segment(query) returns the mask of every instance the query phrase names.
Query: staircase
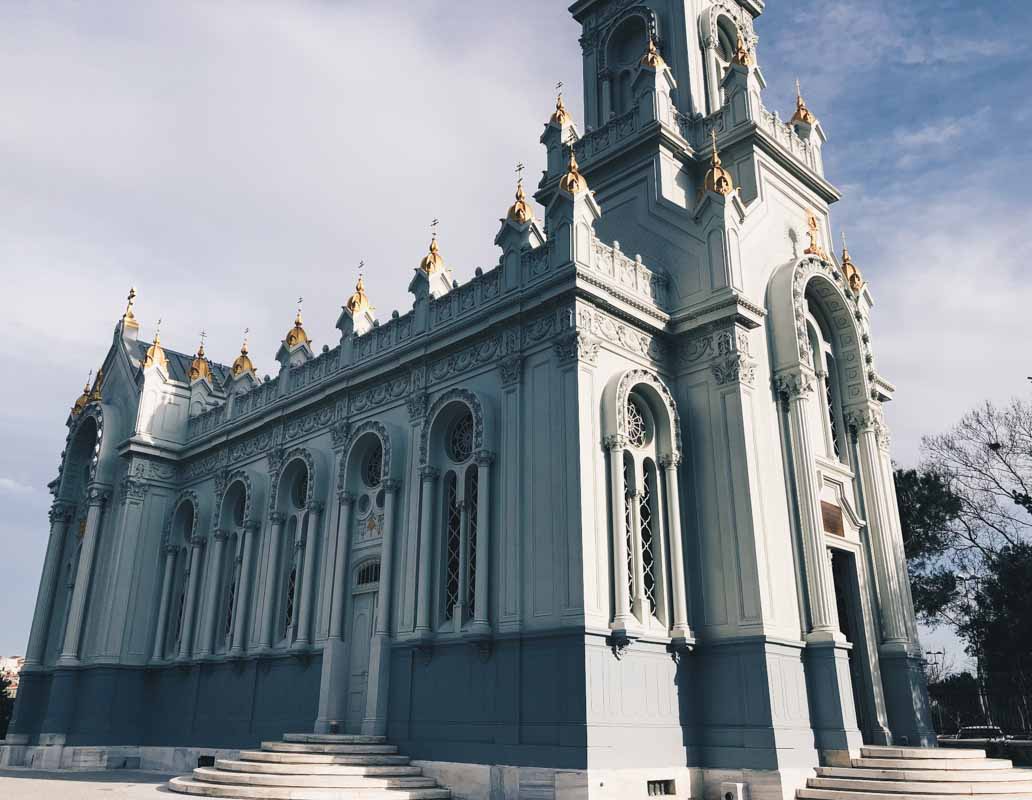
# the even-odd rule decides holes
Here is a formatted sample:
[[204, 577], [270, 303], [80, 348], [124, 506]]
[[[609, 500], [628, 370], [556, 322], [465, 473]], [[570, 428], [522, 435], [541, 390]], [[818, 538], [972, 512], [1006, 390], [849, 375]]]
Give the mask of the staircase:
[[260, 798], [264, 800], [450, 800], [451, 791], [440, 787], [434, 779], [423, 776], [421, 767], [410, 766], [409, 758], [398, 754], [396, 746], [387, 744], [384, 737], [347, 735], [286, 734], [282, 742], [263, 742], [259, 751], [241, 751], [238, 760], [216, 759], [214, 767], [199, 767], [190, 775], [172, 779], [167, 786], [173, 792], [213, 798]]
[[796, 792], [798, 800], [956, 800], [967, 797], [983, 800], [1027, 800], [1032, 798], [1032, 769], [1014, 769], [1011, 760], [987, 758], [983, 750], [919, 748], [862, 747], [860, 758], [853, 758], [851, 767], [818, 767], [817, 777], [808, 779], [807, 787]]

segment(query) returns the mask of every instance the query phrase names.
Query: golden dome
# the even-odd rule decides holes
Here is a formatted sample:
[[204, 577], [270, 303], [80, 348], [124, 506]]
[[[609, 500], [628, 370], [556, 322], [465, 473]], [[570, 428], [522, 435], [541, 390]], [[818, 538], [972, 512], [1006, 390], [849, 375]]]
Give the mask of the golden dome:
[[146, 369], [155, 365], [159, 365], [163, 367], [167, 373], [168, 367], [167, 360], [160, 342], [160, 334], [155, 332], [153, 343], [148, 349], [144, 361], [143, 368]]
[[573, 147], [571, 146], [568, 166], [568, 170], [560, 180], [559, 186], [570, 194], [575, 195], [587, 191], [588, 187], [586, 180], [583, 175], [579, 172], [579, 166], [576, 160]]
[[72, 416], [78, 416], [89, 402], [90, 388], [91, 388], [90, 383], [92, 376], [92, 370], [84, 386], [82, 393], [75, 402], [71, 410]]
[[551, 117], [550, 122], [560, 127], [563, 127], [573, 122], [573, 118], [566, 109], [563, 103], [561, 93], [557, 97], [555, 111]]
[[428, 253], [422, 260], [420, 264], [420, 269], [428, 275], [432, 275], [444, 269], [444, 262], [443, 258], [440, 254], [436, 238], [436, 234], [433, 234]]
[[521, 178], [518, 182], [515, 197], [515, 202], [509, 209], [507, 213], [508, 219], [521, 225], [530, 221], [534, 217], [526, 200]]
[[722, 165], [717, 146], [717, 135], [714, 128], [711, 132], [712, 138], [712, 160], [710, 168], [705, 175], [702, 190], [704, 192], [714, 192], [726, 196], [734, 192], [733, 180], [731, 175]]
[[651, 68], [658, 71], [666, 66], [665, 62], [662, 57], [657, 48], [654, 38], [650, 34], [647, 50], [640, 60], [640, 65]]
[[303, 344], [310, 344], [310, 340], [302, 326], [302, 318], [300, 308], [299, 308], [295, 318], [294, 325], [287, 333], [284, 342], [288, 349]]
[[248, 355], [247, 341], [245, 339], [241, 347], [240, 353], [231, 366], [231, 376], [236, 377], [246, 372], [254, 372], [254, 367]]
[[744, 39], [739, 35], [736, 49], [731, 63], [746, 67], [751, 67], [755, 65], [755, 60], [752, 51], [746, 47]]
[[209, 362], [205, 356], [203, 341], [200, 345], [195, 357], [191, 363], [189, 370], [189, 379], [191, 383], [196, 380], [201, 378], [205, 378], [211, 381], [213, 380]]
[[796, 83], [797, 93], [796, 110], [789, 124], [793, 124], [801, 123], [812, 126], [817, 122], [816, 116], [808, 109], [802, 96], [799, 82], [797, 79]]
[[345, 308], [354, 316], [371, 308], [369, 298], [364, 288], [364, 282], [362, 276], [359, 276], [354, 294], [346, 301]]

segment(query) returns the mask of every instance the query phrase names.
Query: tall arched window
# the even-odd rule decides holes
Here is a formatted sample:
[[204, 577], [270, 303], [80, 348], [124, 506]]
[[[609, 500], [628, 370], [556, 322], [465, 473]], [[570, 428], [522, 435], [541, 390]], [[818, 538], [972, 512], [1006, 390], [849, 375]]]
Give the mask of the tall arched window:
[[296, 467], [289, 476], [289, 490], [286, 496], [284, 534], [281, 538], [280, 562], [283, 566], [279, 590], [280, 600], [278, 611], [277, 635], [281, 643], [290, 645], [295, 638], [298, 619], [300, 585], [304, 554], [303, 546], [309, 522], [308, 506], [309, 478], [307, 466], [301, 461], [294, 461]]
[[196, 511], [191, 501], [180, 502], [174, 513], [170, 538], [170, 545], [176, 548], [172, 586], [172, 594], [171, 619], [166, 632], [165, 655], [169, 657], [173, 656], [179, 651], [185, 627], [185, 615], [190, 563], [190, 541], [193, 534]]
[[640, 15], [633, 14], [621, 23], [608, 38], [606, 49], [606, 65], [608, 77], [609, 98], [612, 114], [618, 115], [630, 110], [633, 104], [632, 83], [638, 71], [641, 57], [646, 51], [648, 44], [648, 34], [646, 22]]
[[478, 485], [477, 465], [473, 462], [474, 448], [474, 419], [469, 409], [463, 405], [460, 410], [448, 424], [444, 439], [442, 494], [442, 562], [440, 595], [441, 599], [440, 618], [443, 623], [460, 627], [474, 617], [476, 609], [476, 561], [478, 522], [477, 517]]
[[846, 435], [841, 404], [841, 382], [834, 347], [827, 322], [819, 307], [813, 301], [808, 299], [806, 321], [811, 355], [818, 382], [814, 412], [818, 422], [817, 430], [821, 431], [820, 456], [846, 463], [848, 459], [846, 445]]
[[220, 653], [227, 652], [231, 648], [235, 616], [238, 612], [237, 601], [240, 586], [242, 563], [242, 550], [245, 534], [245, 513], [247, 501], [247, 489], [243, 481], [236, 481], [228, 488], [222, 507], [222, 523], [220, 527], [227, 532], [226, 549], [221, 568], [217, 598], [218, 605], [215, 635], [215, 652]]

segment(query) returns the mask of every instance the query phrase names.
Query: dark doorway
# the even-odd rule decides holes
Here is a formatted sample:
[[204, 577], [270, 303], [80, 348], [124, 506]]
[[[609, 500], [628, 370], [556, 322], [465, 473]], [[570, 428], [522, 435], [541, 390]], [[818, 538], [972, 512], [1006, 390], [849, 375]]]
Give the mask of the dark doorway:
[[866, 640], [863, 623], [859, 589], [854, 556], [847, 551], [832, 550], [832, 568], [840, 630], [852, 645], [848, 656], [854, 704], [858, 725], [865, 744], [872, 743], [870, 716], [867, 712], [867, 705], [864, 701], [864, 689], [871, 683], [863, 662]]

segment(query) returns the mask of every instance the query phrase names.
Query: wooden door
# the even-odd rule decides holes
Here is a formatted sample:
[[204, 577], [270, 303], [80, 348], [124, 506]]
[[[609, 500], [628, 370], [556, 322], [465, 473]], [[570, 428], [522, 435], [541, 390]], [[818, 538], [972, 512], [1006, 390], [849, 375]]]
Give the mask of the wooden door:
[[347, 708], [346, 729], [347, 733], [360, 733], [363, 720], [365, 716], [371, 639], [374, 628], [374, 623], [377, 600], [377, 592], [362, 592], [354, 595], [352, 599], [352, 617], [348, 641], [349, 657], [348, 703]]

